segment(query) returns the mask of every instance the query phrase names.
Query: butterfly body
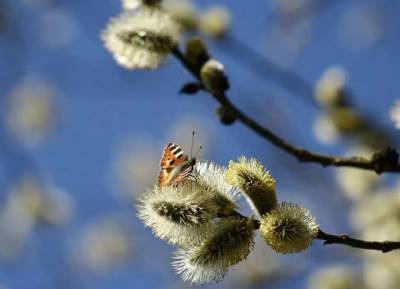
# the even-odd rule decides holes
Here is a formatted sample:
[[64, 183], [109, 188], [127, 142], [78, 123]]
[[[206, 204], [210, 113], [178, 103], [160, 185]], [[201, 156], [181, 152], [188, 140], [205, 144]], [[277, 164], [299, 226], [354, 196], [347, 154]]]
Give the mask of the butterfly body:
[[176, 185], [184, 180], [191, 175], [194, 166], [196, 162], [196, 158], [189, 158], [183, 151], [179, 146], [173, 143], [170, 143], [165, 146], [162, 157], [160, 162], [161, 170], [158, 179], [158, 185], [161, 186]]

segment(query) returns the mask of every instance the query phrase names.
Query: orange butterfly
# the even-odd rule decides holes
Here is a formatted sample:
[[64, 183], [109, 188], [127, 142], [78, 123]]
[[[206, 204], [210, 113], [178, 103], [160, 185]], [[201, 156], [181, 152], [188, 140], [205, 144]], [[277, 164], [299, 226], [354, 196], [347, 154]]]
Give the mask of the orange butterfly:
[[177, 144], [173, 143], [170, 143], [165, 146], [162, 157], [160, 162], [161, 170], [159, 174], [158, 181], [158, 186], [176, 185], [186, 179], [192, 172], [197, 159], [193, 158], [189, 158]]

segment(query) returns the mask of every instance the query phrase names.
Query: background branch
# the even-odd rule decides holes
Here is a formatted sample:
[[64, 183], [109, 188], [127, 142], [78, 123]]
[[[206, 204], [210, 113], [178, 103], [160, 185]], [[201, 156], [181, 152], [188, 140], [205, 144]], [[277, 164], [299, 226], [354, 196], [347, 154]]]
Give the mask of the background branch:
[[289, 92], [299, 96], [310, 105], [317, 108], [319, 106], [313, 97], [314, 93], [314, 88], [301, 76], [296, 73], [277, 64], [263, 55], [257, 52], [254, 48], [249, 46], [248, 44], [232, 35], [233, 34], [229, 34], [220, 42], [223, 46], [224, 50], [234, 60], [240, 63], [245, 63], [250, 69], [255, 71], [257, 75], [265, 78], [280, 85]]
[[[389, 172], [400, 172], [400, 165], [398, 161], [398, 156], [396, 150], [390, 150], [378, 152], [369, 159], [362, 157], [341, 157], [315, 153], [307, 150], [301, 147], [295, 146], [290, 144], [267, 128], [261, 125], [244, 113], [231, 102], [227, 97], [223, 91], [219, 93], [208, 91], [229, 113], [246, 126], [265, 139], [279, 148], [297, 158], [301, 162], [305, 162], [318, 163], [323, 166], [352, 167], [361, 169], [374, 171], [378, 173]], [[192, 67], [178, 47], [175, 47], [172, 53], [192, 74], [201, 83], [201, 79], [198, 70]]]
[[[295, 96], [303, 100], [305, 104], [316, 109], [324, 109], [316, 99], [314, 85], [310, 83], [299, 74], [292, 70], [276, 63], [264, 55], [260, 53], [244, 41], [231, 34], [227, 34], [219, 43], [223, 46], [225, 53], [238, 63], [245, 66], [258, 77], [262, 77], [270, 82], [274, 82], [287, 91], [290, 95]], [[360, 111], [352, 100], [353, 92], [346, 86], [346, 102], [345, 107], [349, 108], [355, 111], [363, 124], [361, 135], [365, 135], [365, 133], [372, 135], [381, 142], [388, 144], [398, 143], [399, 139], [393, 135], [393, 131], [387, 129], [387, 128]]]

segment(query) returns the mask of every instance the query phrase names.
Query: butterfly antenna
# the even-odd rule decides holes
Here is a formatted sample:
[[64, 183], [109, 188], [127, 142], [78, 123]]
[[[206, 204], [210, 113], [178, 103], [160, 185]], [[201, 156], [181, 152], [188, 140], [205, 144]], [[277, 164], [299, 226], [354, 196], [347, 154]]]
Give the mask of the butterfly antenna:
[[192, 138], [191, 143], [190, 158], [194, 157], [193, 156], [193, 147], [194, 141], [195, 131], [192, 131]]

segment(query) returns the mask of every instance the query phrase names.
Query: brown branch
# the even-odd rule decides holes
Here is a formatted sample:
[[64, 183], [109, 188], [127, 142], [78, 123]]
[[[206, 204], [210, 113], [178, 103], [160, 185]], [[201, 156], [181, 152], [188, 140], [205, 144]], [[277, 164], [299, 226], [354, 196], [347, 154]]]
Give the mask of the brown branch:
[[[389, 149], [389, 156], [385, 155], [385, 151], [376, 153], [373, 158], [369, 159], [362, 157], [341, 157], [322, 154], [312, 152], [300, 147], [292, 145], [287, 142], [278, 136], [269, 129], [259, 124], [236, 107], [227, 97], [224, 92], [218, 93], [208, 91], [220, 104], [223, 107], [231, 113], [236, 119], [274, 145], [295, 157], [301, 162], [305, 162], [318, 163], [323, 166], [352, 167], [360, 169], [369, 170], [377, 172], [378, 174], [384, 172], [400, 172], [400, 164], [397, 159], [397, 152]], [[201, 83], [199, 71], [192, 67], [178, 47], [173, 50], [173, 54], [197, 80]]]
[[[346, 235], [335, 235], [326, 233], [319, 229], [316, 239], [323, 240], [325, 245], [335, 244], [339, 244], [349, 246], [354, 248], [380, 251], [384, 253], [394, 250], [400, 249], [400, 242], [392, 241], [384, 241], [382, 242], [361, 240], [352, 238]], [[236, 211], [232, 212], [232, 216], [235, 216], [240, 219], [247, 218]], [[254, 229], [257, 230], [260, 228], [260, 220], [253, 220], [254, 224]]]
[[352, 238], [346, 235], [335, 235], [329, 234], [319, 230], [317, 237], [317, 239], [324, 240], [324, 245], [335, 244], [340, 244], [349, 246], [355, 248], [380, 251], [384, 253], [394, 250], [400, 249], [400, 242], [388, 241], [379, 242], [373, 241], [366, 241]]

